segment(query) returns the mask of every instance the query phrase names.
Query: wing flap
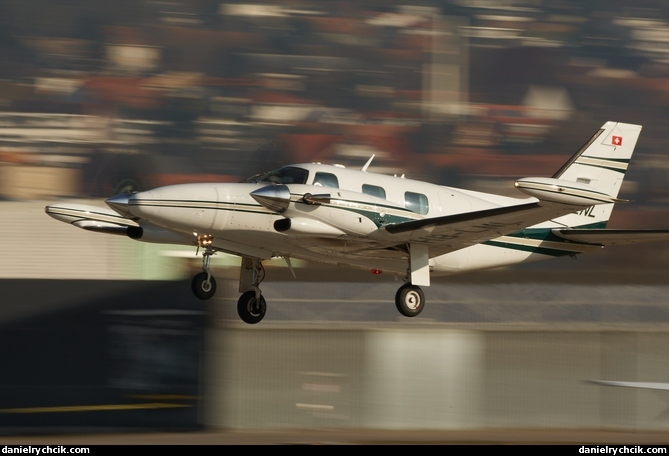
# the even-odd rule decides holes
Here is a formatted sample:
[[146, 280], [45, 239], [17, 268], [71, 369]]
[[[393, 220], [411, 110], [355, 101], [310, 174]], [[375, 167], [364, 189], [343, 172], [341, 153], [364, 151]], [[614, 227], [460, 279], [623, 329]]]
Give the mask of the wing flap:
[[628, 229], [553, 229], [553, 234], [570, 241], [598, 245], [616, 245], [635, 244], [644, 242], [665, 241], [669, 241], [669, 230], [650, 230]]

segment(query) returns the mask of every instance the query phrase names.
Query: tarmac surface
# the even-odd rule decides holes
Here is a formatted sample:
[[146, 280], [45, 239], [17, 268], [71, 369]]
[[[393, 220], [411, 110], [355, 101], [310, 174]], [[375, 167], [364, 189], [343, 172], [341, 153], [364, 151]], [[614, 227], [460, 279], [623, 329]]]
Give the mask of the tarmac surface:
[[[429, 290], [430, 299], [424, 315], [410, 322], [399, 320], [394, 306], [389, 303], [396, 285], [387, 279], [377, 283], [351, 283], [345, 287], [336, 282], [300, 282], [299, 288], [291, 281], [267, 282], [265, 288], [272, 301], [265, 327], [299, 323], [308, 327], [320, 324], [354, 325], [358, 324], [423, 325], [441, 324], [464, 325], [494, 325], [499, 328], [557, 326], [606, 328], [618, 325], [631, 325], [652, 328], [669, 325], [669, 302], [666, 298], [669, 286], [664, 275], [644, 275], [645, 280], [594, 281], [584, 275], [567, 286], [562, 282], [537, 283], [510, 281], [511, 274], [492, 280], [465, 282], [436, 283]], [[2, 360], [6, 366], [23, 366], [5, 373], [7, 385], [21, 385], [20, 389], [4, 386], [0, 391], [4, 407], [52, 406], [80, 402], [83, 392], [89, 395], [91, 404], [116, 403], [122, 399], [100, 395], [108, 391], [109, 361], [99, 355], [108, 349], [102, 337], [128, 313], [151, 303], [157, 308], [183, 312], [185, 302], [191, 314], [204, 313], [205, 307], [194, 308], [187, 282], [147, 283], [41, 281], [26, 288], [24, 280], [2, 282], [4, 300], [0, 315], [6, 344]], [[159, 413], [163, 421], [155, 421], [150, 411], [114, 412], [118, 424], [110, 419], [112, 412], [101, 415], [101, 423], [93, 423], [91, 414], [69, 413], [70, 425], [63, 421], [62, 414], [47, 413], [26, 415], [5, 414], [0, 430], [0, 445], [396, 445], [514, 445], [518, 444], [615, 445], [669, 445], [669, 432], [626, 429], [617, 431], [548, 429], [422, 430], [395, 430], [319, 429], [188, 431], [172, 430], [197, 422], [197, 407]], [[231, 324], [239, 324], [232, 305], [222, 305], [215, 314]], [[46, 392], [59, 399], [57, 404], [43, 403]], [[53, 385], [75, 385], [78, 388], [44, 389]], [[48, 364], [52, 369], [43, 372], [42, 367], [56, 358], [61, 362]], [[83, 391], [79, 383], [100, 387]], [[76, 391], [76, 397], [70, 401], [66, 393]], [[225, 304], [229, 299], [221, 296], [218, 303]], [[196, 386], [196, 378], [187, 381]], [[180, 347], [194, 348], [180, 342]], [[81, 373], [75, 366], [85, 366]]]
[[610, 445], [655, 445], [665, 447], [669, 446], [669, 432], [596, 431], [586, 430], [514, 430], [496, 429], [492, 430], [458, 431], [395, 430], [285, 430], [263, 431], [224, 431], [131, 433], [58, 435], [33, 435], [0, 437], [0, 445], [184, 445]]

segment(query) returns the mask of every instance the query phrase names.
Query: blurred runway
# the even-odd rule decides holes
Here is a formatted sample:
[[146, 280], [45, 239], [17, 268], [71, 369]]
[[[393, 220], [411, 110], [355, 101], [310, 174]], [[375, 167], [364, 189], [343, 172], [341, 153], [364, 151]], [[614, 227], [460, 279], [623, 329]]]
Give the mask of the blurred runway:
[[[267, 301], [268, 309], [262, 324], [289, 322], [319, 322], [372, 325], [397, 322], [407, 325], [431, 323], [456, 324], [494, 324], [510, 327], [517, 324], [581, 324], [596, 325], [669, 324], [669, 283], [616, 283], [510, 282], [477, 282], [437, 281], [425, 289], [426, 307], [420, 315], [411, 319], [400, 316], [394, 305], [394, 295], [401, 282], [387, 281], [376, 282], [275, 281], [263, 283], [263, 293]], [[219, 302], [209, 307], [217, 317], [235, 322], [239, 320], [236, 311], [237, 294], [234, 283], [216, 298]]]
[[[327, 343], [325, 329], [351, 329], [386, 328], [396, 330], [463, 328], [469, 329], [492, 328], [503, 331], [550, 328], [571, 330], [631, 329], [642, 332], [669, 327], [669, 286], [661, 279], [637, 283], [621, 281], [609, 283], [584, 279], [582, 283], [509, 281], [498, 275], [499, 280], [437, 281], [426, 290], [427, 306], [420, 316], [411, 320], [399, 316], [392, 300], [399, 283], [385, 278], [375, 282], [319, 280], [315, 281], [277, 280], [262, 283], [268, 306], [266, 319], [253, 327], [240, 322], [236, 312], [236, 282], [221, 278], [217, 297], [202, 303], [191, 295], [189, 281], [2, 280], [0, 286], [3, 301], [0, 307], [0, 362], [6, 367], [0, 385], [0, 443], [33, 444], [247, 444], [504, 443], [669, 443], [666, 432], [629, 432], [620, 432], [528, 430], [444, 431], [413, 431], [293, 430], [253, 432], [239, 431], [209, 432], [202, 427], [201, 372], [206, 328], [216, 326], [225, 334], [244, 334], [256, 341], [259, 354], [285, 353], [287, 357], [277, 374], [286, 375], [286, 388], [300, 387], [289, 369], [305, 370], [301, 365], [288, 363], [297, 353], [284, 348], [262, 347], [272, 330], [308, 329], [319, 336], [294, 341], [305, 366], [319, 365], [327, 352], [324, 346], [305, 347], [304, 342]], [[360, 353], [337, 345], [352, 364]], [[260, 369], [257, 358], [251, 358], [237, 368]], [[598, 378], [584, 371], [578, 378]]]
[[178, 433], [127, 433], [0, 437], [0, 444], [7, 445], [185, 445], [493, 445], [574, 444], [613, 445], [653, 445], [666, 446], [669, 442], [669, 437], [666, 432], [611, 432], [592, 430], [515, 430], [499, 429], [495, 430], [467, 431], [343, 430], [227, 431], [213, 432], [209, 431]]

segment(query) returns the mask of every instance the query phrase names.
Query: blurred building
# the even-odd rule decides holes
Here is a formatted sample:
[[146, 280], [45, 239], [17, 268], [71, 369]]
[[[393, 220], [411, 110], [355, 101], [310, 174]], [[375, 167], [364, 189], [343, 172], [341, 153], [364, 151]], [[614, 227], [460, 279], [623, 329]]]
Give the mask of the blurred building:
[[75, 2], [68, 8], [42, 0], [3, 5], [0, 20], [0, 168], [20, 171], [3, 180], [0, 197], [15, 199], [67, 196], [103, 197], [117, 191], [180, 182], [238, 179], [292, 161], [330, 161], [360, 167], [373, 152], [377, 155], [371, 171], [401, 173], [447, 185], [464, 186], [516, 195], [508, 181], [523, 175], [548, 175], [607, 119], [645, 125], [624, 194], [636, 200], [635, 210], [664, 204], [669, 196], [665, 183], [669, 164], [663, 150], [667, 141], [662, 122], [669, 91], [666, 51], [669, 13], [661, 1], [645, 0], [636, 3], [523, 0], [495, 1], [427, 0], [409, 5], [398, 2], [320, 2], [124, 1], [112, 8], [101, 0]]

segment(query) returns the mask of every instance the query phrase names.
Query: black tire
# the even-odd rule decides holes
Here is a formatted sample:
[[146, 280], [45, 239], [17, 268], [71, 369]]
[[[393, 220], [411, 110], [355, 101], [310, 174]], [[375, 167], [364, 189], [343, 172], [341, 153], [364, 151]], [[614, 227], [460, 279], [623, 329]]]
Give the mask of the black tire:
[[266, 303], [265, 298], [261, 295], [257, 301], [255, 291], [247, 291], [240, 296], [237, 307], [240, 318], [246, 323], [251, 324], [255, 324], [261, 321], [265, 315], [266, 311]]
[[195, 296], [201, 300], [205, 300], [209, 299], [215, 295], [216, 289], [216, 281], [212, 275], [207, 283], [207, 279], [208, 275], [205, 271], [194, 276], [191, 285], [192, 290]]
[[425, 301], [424, 294], [421, 288], [409, 283], [404, 285], [397, 291], [395, 299], [397, 310], [403, 315], [407, 317], [414, 317], [421, 313], [425, 305]]

